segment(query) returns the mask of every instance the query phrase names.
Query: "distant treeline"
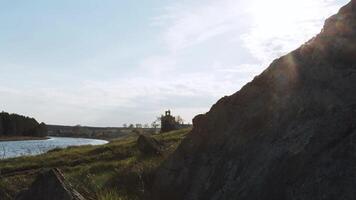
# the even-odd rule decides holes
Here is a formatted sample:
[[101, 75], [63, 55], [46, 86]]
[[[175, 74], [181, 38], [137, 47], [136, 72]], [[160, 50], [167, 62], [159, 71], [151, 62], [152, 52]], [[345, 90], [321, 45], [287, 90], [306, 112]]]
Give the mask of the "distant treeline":
[[127, 136], [133, 134], [137, 131], [147, 133], [155, 133], [157, 129], [151, 128], [133, 128], [125, 127], [127, 128], [121, 127], [97, 127], [79, 126], [81, 125], [74, 126], [52, 125], [47, 125], [48, 129], [48, 135], [50, 136], [65, 137], [80, 137], [87, 138], [108, 139], [112, 139]]
[[45, 124], [43, 123], [39, 123], [33, 118], [23, 116], [16, 114], [10, 114], [5, 112], [1, 112], [0, 115], [0, 136], [10, 137], [13, 136], [22, 136], [39, 137], [43, 137], [47, 135], [47, 128]]

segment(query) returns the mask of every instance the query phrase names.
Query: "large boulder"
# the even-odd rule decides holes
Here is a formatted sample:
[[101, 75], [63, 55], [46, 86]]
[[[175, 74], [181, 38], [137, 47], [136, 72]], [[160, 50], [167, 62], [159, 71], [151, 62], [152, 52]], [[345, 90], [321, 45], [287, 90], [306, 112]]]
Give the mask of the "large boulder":
[[139, 135], [139, 136], [137, 140], [137, 146], [140, 151], [142, 154], [151, 155], [156, 155], [161, 153], [161, 149], [162, 145], [155, 139], [149, 136], [145, 135]]
[[174, 154], [159, 168], [151, 192], [152, 199], [159, 200], [167, 199], [174, 200], [215, 200], [232, 199], [255, 200], [312, 200], [316, 199], [331, 200], [337, 199], [350, 200], [356, 199], [356, 84], [356, 0], [353, 0], [335, 15], [328, 19], [321, 33], [300, 48], [276, 60], [262, 73], [236, 93], [231, 96], [223, 98], [216, 103], [207, 114], [197, 116], [193, 121], [194, 126], [192, 131], [183, 141]]
[[16, 198], [16, 200], [85, 200], [85, 198], [76, 191], [72, 187], [66, 180], [60, 170], [56, 169], [51, 169], [40, 173], [29, 189], [20, 193]]

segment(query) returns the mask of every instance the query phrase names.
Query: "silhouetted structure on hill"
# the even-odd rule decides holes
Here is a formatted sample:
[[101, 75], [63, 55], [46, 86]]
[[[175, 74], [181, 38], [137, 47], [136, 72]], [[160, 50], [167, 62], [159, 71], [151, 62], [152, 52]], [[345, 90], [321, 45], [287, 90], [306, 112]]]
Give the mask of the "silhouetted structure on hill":
[[177, 130], [178, 128], [178, 124], [179, 124], [176, 120], [171, 114], [171, 112], [169, 109], [167, 112], [166, 110], [164, 117], [162, 114], [161, 119], [161, 133], [168, 132], [173, 130]]
[[191, 127], [191, 124], [184, 124], [184, 123], [183, 119], [179, 116], [174, 117], [174, 116], [171, 115], [171, 111], [170, 110], [166, 110], [168, 111], [165, 111], [165, 115], [163, 115], [160, 117], [161, 123], [161, 133], [167, 132], [180, 129], [185, 128]]

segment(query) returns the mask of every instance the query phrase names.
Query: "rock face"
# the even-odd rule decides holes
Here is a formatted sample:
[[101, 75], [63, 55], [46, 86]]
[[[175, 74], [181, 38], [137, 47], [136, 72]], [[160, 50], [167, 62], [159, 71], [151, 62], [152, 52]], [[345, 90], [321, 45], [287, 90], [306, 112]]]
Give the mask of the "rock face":
[[155, 139], [151, 137], [144, 135], [140, 135], [137, 140], [137, 145], [140, 152], [147, 155], [151, 155], [160, 154], [161, 150], [161, 146], [159, 142]]
[[86, 200], [78, 192], [71, 188], [71, 187], [66, 181], [62, 173], [57, 169], [51, 169], [53, 170], [46, 171], [39, 174], [35, 181], [28, 190], [21, 193], [16, 198], [16, 200]]
[[47, 135], [47, 129], [45, 124], [43, 123], [39, 124], [34, 118], [31, 118], [15, 114], [9, 114], [5, 112], [1, 112], [0, 115], [0, 136], [33, 136], [42, 137]]
[[194, 128], [177, 150], [159, 169], [151, 193], [151, 199], [190, 200], [213, 200], [232, 199], [255, 200], [311, 200], [356, 199], [356, 48], [356, 0], [353, 0], [336, 14], [327, 20], [321, 33], [298, 49], [276, 60], [264, 72], [233, 95], [219, 100], [207, 114], [198, 116], [193, 120]]

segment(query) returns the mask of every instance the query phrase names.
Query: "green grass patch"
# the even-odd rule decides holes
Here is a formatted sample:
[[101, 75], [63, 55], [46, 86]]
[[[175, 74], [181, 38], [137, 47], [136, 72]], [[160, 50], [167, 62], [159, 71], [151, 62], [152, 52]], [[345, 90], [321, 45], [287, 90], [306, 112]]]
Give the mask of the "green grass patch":
[[26, 188], [31, 184], [39, 170], [46, 168], [58, 168], [62, 170], [69, 181], [76, 189], [88, 199], [109, 200], [141, 199], [144, 192], [153, 178], [155, 170], [177, 147], [190, 129], [185, 129], [152, 136], [165, 146], [165, 150], [162, 156], [145, 156], [140, 153], [136, 145], [137, 136], [134, 136], [119, 140], [115, 140], [105, 145], [99, 146], [91, 146], [71, 147], [64, 149], [56, 149], [42, 155], [0, 160], [0, 195], [5, 200], [12, 199], [17, 193]]

